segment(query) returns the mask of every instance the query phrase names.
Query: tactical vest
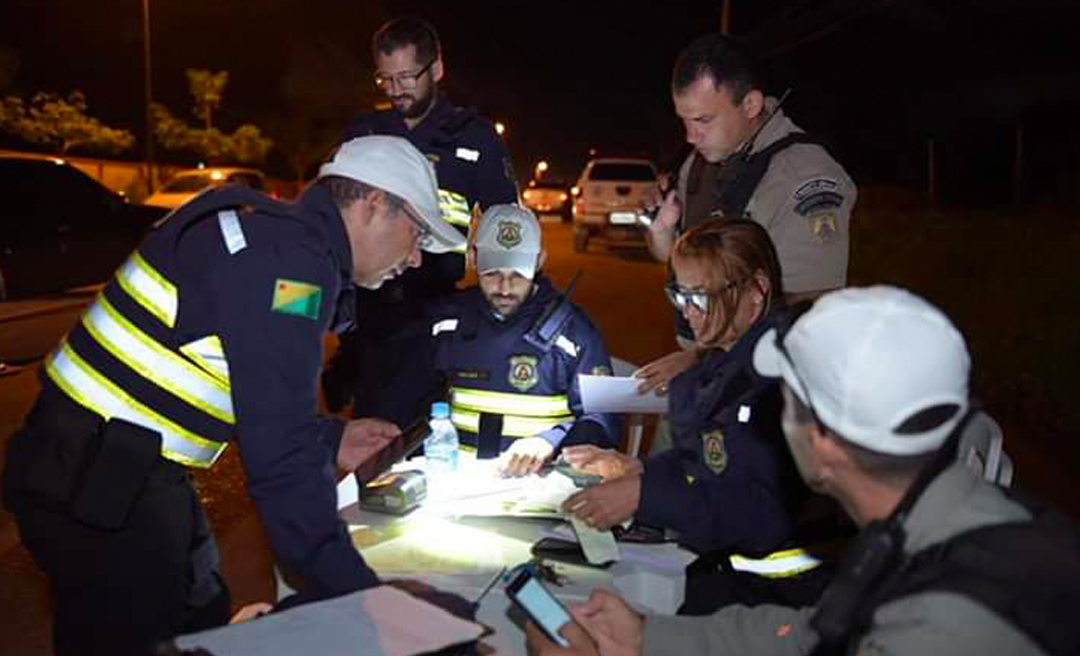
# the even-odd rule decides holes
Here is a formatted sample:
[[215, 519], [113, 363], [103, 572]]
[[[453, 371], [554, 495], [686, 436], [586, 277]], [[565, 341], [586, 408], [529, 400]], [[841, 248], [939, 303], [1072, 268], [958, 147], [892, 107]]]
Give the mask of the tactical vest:
[[1033, 520], [999, 524], [973, 529], [901, 559], [880, 584], [876, 585], [866, 597], [853, 603], [858, 610], [845, 633], [823, 643], [815, 654], [853, 653], [861, 636], [871, 628], [874, 613], [884, 604], [912, 595], [933, 592], [949, 592], [964, 596], [982, 605], [1023, 633], [1043, 650], [1054, 656], [1080, 654], [1080, 635], [1073, 626], [1080, 603], [1080, 533], [1059, 513], [1021, 497], [1011, 490], [1002, 491], [1033, 513]]
[[[460, 431], [476, 435], [476, 447], [479, 458], [494, 457], [500, 452], [504, 438], [530, 437], [575, 419], [566, 394], [540, 394], [483, 389], [455, 381], [450, 388], [451, 420]], [[535, 377], [554, 347], [573, 357], [577, 356], [577, 346], [562, 333], [573, 312], [572, 304], [562, 295], [557, 295], [520, 339], [541, 353], [535, 362], [523, 362], [516, 366], [532, 368]], [[461, 319], [442, 320], [433, 326], [433, 335], [437, 336], [442, 333], [457, 333], [451, 338], [468, 342], [476, 339], [478, 328], [476, 324], [481, 319], [473, 313], [468, 313]]]
[[245, 240], [237, 211], [246, 206], [268, 214], [295, 217], [294, 208], [239, 185], [204, 192], [166, 217], [125, 262], [72, 330], [45, 362], [45, 374], [71, 399], [105, 419], [120, 418], [161, 434], [163, 458], [194, 467], [211, 467], [234, 434], [236, 421], [233, 409], [228, 364], [219, 336], [211, 335], [182, 345], [175, 330], [181, 294], [177, 280], [178, 262], [177, 243], [184, 230], [199, 220], [217, 220], [227, 248]]
[[688, 173], [685, 206], [680, 227], [683, 232], [710, 219], [723, 217], [743, 218], [748, 204], [761, 180], [767, 171], [772, 158], [778, 153], [795, 144], [821, 144], [818, 140], [804, 132], [794, 132], [783, 137], [743, 159], [736, 155], [722, 163], [708, 163], [696, 151]]

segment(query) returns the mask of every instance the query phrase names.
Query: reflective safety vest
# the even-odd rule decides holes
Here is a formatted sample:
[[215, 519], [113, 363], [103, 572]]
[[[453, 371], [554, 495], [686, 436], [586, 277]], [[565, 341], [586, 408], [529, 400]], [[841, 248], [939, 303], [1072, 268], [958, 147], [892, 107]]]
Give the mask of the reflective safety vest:
[[438, 193], [440, 212], [443, 219], [452, 224], [463, 228], [467, 230], [471, 222], [471, 209], [468, 200], [464, 195], [448, 190], [439, 188]]
[[188, 343], [178, 344], [174, 332], [181, 294], [171, 276], [175, 266], [173, 246], [179, 232], [197, 220], [217, 218], [224, 240], [230, 249], [244, 238], [234, 206], [253, 205], [279, 211], [280, 204], [246, 188], [203, 194], [169, 216], [126, 261], [44, 365], [47, 377], [69, 397], [104, 419], [119, 418], [161, 433], [163, 457], [188, 466], [210, 467], [221, 454], [236, 431], [228, 366], [220, 338], [212, 334]]
[[506, 437], [530, 437], [563, 423], [574, 419], [566, 395], [543, 396], [482, 390], [456, 386], [451, 388], [451, 420], [458, 429], [474, 433], [479, 432], [481, 414], [488, 413], [503, 416], [502, 435]]
[[735, 570], [754, 574], [768, 578], [785, 578], [795, 576], [813, 569], [821, 565], [822, 561], [801, 548], [778, 551], [761, 558], [751, 558], [740, 555], [733, 555], [729, 557], [730, 566]]

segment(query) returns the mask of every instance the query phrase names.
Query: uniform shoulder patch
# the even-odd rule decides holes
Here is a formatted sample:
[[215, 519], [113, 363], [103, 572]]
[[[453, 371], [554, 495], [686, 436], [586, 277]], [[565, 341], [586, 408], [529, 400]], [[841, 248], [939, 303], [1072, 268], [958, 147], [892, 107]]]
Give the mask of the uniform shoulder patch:
[[271, 310], [279, 313], [305, 317], [314, 320], [318, 318], [321, 306], [322, 294], [322, 288], [318, 285], [287, 279], [276, 279], [274, 289]]
[[509, 369], [508, 382], [516, 389], [522, 392], [526, 392], [538, 383], [538, 357], [529, 355], [516, 355], [509, 358]]
[[728, 463], [728, 456], [724, 442], [724, 435], [722, 431], [718, 430], [704, 432], [701, 434], [702, 444], [702, 452], [705, 465], [715, 474], [720, 474], [725, 470]]

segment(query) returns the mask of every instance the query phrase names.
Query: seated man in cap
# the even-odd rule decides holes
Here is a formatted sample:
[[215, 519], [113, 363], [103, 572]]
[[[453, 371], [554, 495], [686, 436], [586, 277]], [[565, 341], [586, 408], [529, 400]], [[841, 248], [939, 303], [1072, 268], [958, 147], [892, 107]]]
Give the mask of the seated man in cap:
[[837, 291], [824, 296], [803, 316], [761, 336], [753, 360], [759, 373], [783, 380], [783, 426], [788, 445], [807, 484], [837, 499], [861, 529], [820, 601], [812, 608], [731, 605], [708, 617], [668, 617], [638, 614], [612, 593], [595, 590], [588, 602], [573, 609], [576, 621], [561, 629], [572, 648], [561, 651], [534, 626], [526, 627], [531, 654], [797, 654], [818, 653], [900, 654], [1080, 654], [1080, 636], [1071, 626], [1080, 598], [1080, 534], [1060, 515], [988, 482], [955, 456], [959, 436], [977, 426], [968, 394], [969, 356], [962, 336], [939, 309], [905, 291], [888, 286]]
[[[532, 212], [514, 205], [494, 205], [478, 220], [473, 248], [479, 284], [430, 304], [423, 327], [432, 337], [430, 351], [415, 356], [429, 359], [425, 367], [438, 379], [428, 386], [417, 386], [414, 381], [393, 381], [402, 390], [392, 396], [409, 401], [403, 405], [414, 418], [426, 410], [425, 402], [449, 394], [452, 422], [457, 426], [463, 449], [476, 450], [478, 458], [493, 458], [504, 453], [503, 474], [516, 476], [536, 472], [559, 447], [574, 444], [593, 444], [609, 448], [617, 445], [622, 424], [616, 415], [583, 412], [576, 374], [611, 374], [611, 362], [600, 333], [583, 311], [562, 294], [540, 272], [546, 256], [542, 246], [541, 226]], [[406, 421], [399, 408], [384, 415]], [[416, 396], [429, 391], [425, 400]]]

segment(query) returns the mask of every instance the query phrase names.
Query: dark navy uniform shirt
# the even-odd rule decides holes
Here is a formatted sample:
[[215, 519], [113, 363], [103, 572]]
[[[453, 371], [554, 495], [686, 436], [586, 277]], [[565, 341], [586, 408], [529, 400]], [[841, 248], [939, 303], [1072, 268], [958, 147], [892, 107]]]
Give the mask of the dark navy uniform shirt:
[[[611, 448], [616, 446], [621, 435], [621, 421], [617, 415], [583, 412], [577, 373], [611, 375], [611, 361], [599, 331], [580, 308], [572, 305], [572, 312], [559, 337], [546, 353], [523, 339], [552, 300], [561, 296], [546, 277], [538, 277], [534, 294], [509, 318], [499, 319], [491, 309], [478, 287], [463, 290], [433, 304], [429, 309], [434, 335], [430, 356], [433, 371], [443, 374], [451, 387], [511, 394], [547, 396], [566, 395], [573, 421], [539, 433], [556, 447], [579, 443], [589, 443]], [[462, 444], [477, 445], [477, 434], [458, 427]], [[499, 450], [506, 450], [513, 440], [504, 436]]]
[[[344, 224], [327, 191], [317, 186], [309, 188], [298, 202], [238, 212], [239, 233], [233, 231], [229, 241], [214, 212], [197, 221], [180, 221], [184, 214], [174, 215], [146, 239], [141, 251], [168, 266], [167, 275], [176, 286], [179, 301], [175, 325], [163, 339], [172, 341], [175, 348], [214, 334], [220, 339], [228, 367], [236, 434], [249, 491], [280, 562], [305, 579], [300, 601], [336, 596], [377, 584], [377, 577], [359, 555], [337, 513], [335, 463], [344, 425], [341, 420], [317, 414], [317, 381], [322, 362], [323, 339], [327, 330], [350, 322], [353, 310], [352, 254]], [[227, 190], [206, 193], [191, 204], [210, 201]]]
[[701, 552], [717, 550], [737, 551], [747, 555], [758, 555], [780, 549], [792, 536], [800, 495], [807, 494], [788, 450], [780, 424], [782, 400], [778, 379], [761, 378], [753, 368], [752, 355], [757, 339], [773, 323], [772, 314], [755, 324], [728, 352], [713, 350], [697, 365], [671, 381], [669, 397], [673, 447], [646, 459], [637, 519], [643, 523], [677, 530], [682, 542]]
[[[394, 109], [373, 112], [357, 118], [345, 133], [344, 140], [370, 135], [386, 135], [399, 136], [408, 140], [434, 163], [440, 190], [462, 197], [467, 206], [467, 212], [477, 205], [483, 210], [495, 204], [514, 203], [518, 200], [517, 183], [506, 146], [490, 121], [477, 115], [474, 110], [454, 107], [440, 94], [428, 115], [410, 130], [400, 112]], [[451, 253], [425, 257], [420, 269], [411, 270], [402, 276], [402, 284], [420, 289], [425, 297], [424, 290], [449, 291], [464, 274], [464, 254]], [[454, 223], [465, 235], [468, 231], [468, 223]]]

